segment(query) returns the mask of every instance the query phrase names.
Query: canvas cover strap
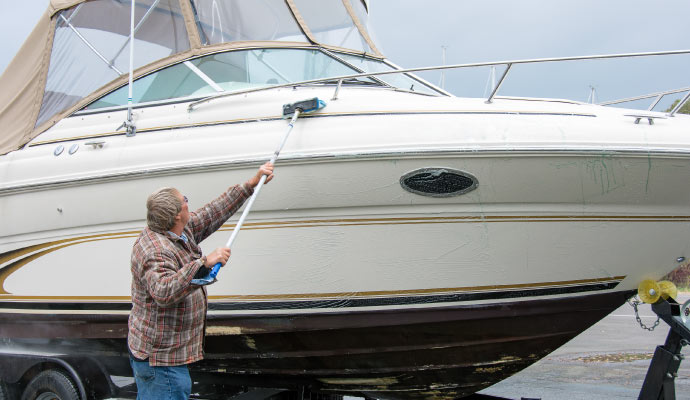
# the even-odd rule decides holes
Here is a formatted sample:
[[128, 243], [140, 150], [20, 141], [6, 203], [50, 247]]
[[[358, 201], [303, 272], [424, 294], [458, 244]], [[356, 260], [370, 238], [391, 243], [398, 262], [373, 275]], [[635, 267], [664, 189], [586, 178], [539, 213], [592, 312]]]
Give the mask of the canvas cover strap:
[[197, 49], [201, 47], [201, 42], [194, 15], [190, 2], [187, 0], [180, 0], [180, 6], [182, 10], [184, 17], [185, 24], [189, 38], [190, 46], [191, 49]]
[[309, 40], [313, 43], [317, 43], [315, 37], [308, 26], [306, 22], [300, 13], [296, 5], [293, 0], [285, 0], [289, 8], [294, 16], [300, 27]]
[[352, 19], [355, 25], [364, 39], [372, 50], [378, 56], [382, 56], [382, 55], [373, 42], [368, 34], [366, 29], [357, 16], [349, 0], [342, 0], [343, 3], [348, 13]]

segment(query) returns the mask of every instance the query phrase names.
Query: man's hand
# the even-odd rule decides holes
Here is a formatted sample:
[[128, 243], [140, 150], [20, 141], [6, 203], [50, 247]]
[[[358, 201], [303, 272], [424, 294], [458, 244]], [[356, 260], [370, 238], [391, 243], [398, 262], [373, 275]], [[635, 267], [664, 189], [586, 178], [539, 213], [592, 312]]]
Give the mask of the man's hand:
[[267, 177], [265, 183], [270, 182], [273, 178], [273, 171], [274, 165], [269, 162], [267, 162], [259, 168], [256, 175], [249, 179], [247, 182], [252, 188], [255, 188], [259, 183], [261, 176], [266, 175]]
[[230, 256], [231, 252], [230, 248], [225, 247], [221, 247], [216, 249], [208, 255], [206, 257], [206, 261], [204, 265], [205, 267], [209, 268], [213, 267], [216, 263], [221, 263], [221, 267], [226, 264]]

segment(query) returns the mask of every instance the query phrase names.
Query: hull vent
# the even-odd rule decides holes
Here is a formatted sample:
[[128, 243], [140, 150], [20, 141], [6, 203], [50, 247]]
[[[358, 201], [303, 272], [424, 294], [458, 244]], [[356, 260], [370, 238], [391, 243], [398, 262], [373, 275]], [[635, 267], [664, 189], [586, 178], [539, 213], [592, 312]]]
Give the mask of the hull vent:
[[400, 183], [403, 188], [408, 191], [420, 195], [432, 197], [448, 197], [461, 195], [469, 192], [475, 189], [478, 183], [475, 177], [465, 172], [448, 168], [436, 167], [432, 168], [424, 168], [415, 170], [403, 175], [400, 179]]

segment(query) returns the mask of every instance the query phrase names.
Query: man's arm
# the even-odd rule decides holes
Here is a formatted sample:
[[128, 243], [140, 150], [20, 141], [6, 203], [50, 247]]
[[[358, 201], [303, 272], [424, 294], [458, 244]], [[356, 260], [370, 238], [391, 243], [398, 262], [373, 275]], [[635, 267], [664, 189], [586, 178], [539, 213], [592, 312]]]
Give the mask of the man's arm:
[[201, 266], [204, 265], [204, 259], [197, 259], [185, 265], [177, 271], [174, 267], [177, 262], [174, 256], [163, 250], [154, 253], [143, 262], [143, 274], [144, 280], [147, 290], [154, 300], [159, 306], [166, 307], [171, 306], [179, 302], [193, 290], [198, 287], [191, 285], [191, 281], [194, 275]]
[[190, 219], [187, 226], [191, 231], [197, 244], [209, 236], [222, 226], [225, 221], [236, 212], [253, 193], [253, 188], [245, 184], [241, 186], [237, 185], [230, 188], [220, 196], [196, 211], [190, 214]]
[[197, 243], [199, 243], [220, 228], [225, 221], [236, 212], [253, 193], [254, 189], [258, 184], [262, 175], [267, 175], [266, 184], [273, 178], [273, 165], [267, 162], [258, 169], [255, 175], [242, 185], [236, 185], [230, 188], [220, 196], [195, 212], [190, 214], [190, 219], [187, 225], [192, 232]]

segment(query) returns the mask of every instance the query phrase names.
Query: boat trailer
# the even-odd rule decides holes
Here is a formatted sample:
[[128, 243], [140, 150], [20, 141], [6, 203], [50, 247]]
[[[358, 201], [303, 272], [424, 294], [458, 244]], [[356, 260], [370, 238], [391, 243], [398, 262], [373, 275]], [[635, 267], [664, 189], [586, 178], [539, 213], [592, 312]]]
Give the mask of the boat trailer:
[[661, 319], [669, 325], [670, 329], [664, 345], [657, 346], [648, 370], [638, 398], [640, 400], [675, 400], [675, 380], [680, 365], [684, 357], [681, 351], [683, 346], [690, 344], [690, 330], [686, 324], [690, 324], [690, 300], [681, 305], [672, 298], [667, 299], [660, 299], [651, 305], [652, 310]]

